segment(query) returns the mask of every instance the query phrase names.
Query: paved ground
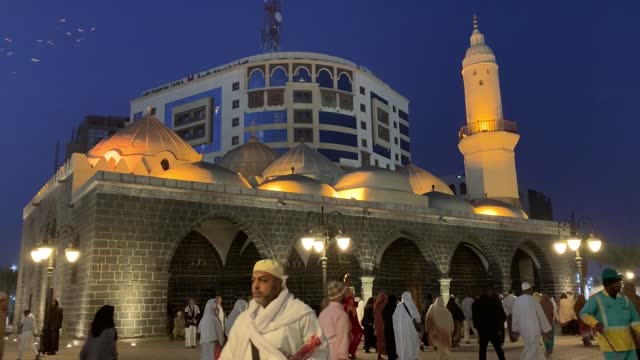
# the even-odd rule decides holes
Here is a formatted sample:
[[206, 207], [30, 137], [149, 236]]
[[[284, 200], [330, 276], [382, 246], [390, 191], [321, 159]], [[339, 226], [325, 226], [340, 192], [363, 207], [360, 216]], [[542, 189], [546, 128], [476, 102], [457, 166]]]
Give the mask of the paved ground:
[[[191, 360], [199, 360], [199, 353], [197, 349], [183, 349], [183, 343], [169, 342], [162, 339], [155, 339], [137, 342], [134, 348], [130, 341], [121, 341], [118, 346], [119, 354], [119, 359], [124, 360], [144, 359], [155, 360], [176, 360], [180, 359]], [[569, 337], [557, 336], [555, 351], [552, 360], [574, 360], [603, 359], [597, 347], [584, 348], [578, 337]], [[478, 344], [472, 343], [453, 350], [451, 360], [474, 360], [478, 358], [477, 352]], [[63, 348], [56, 356], [48, 357], [46, 359], [59, 360], [65, 360], [78, 359], [79, 347], [64, 348], [65, 344], [60, 343]], [[508, 360], [519, 360], [523, 345], [519, 343], [507, 344], [505, 350]], [[4, 360], [15, 360], [17, 343], [12, 341], [12, 337], [6, 343]], [[431, 351], [421, 353], [421, 359], [437, 360], [436, 352]], [[360, 352], [357, 359], [372, 360], [377, 359], [376, 354], [366, 354]], [[493, 360], [497, 359], [493, 351], [489, 350], [488, 359]], [[25, 360], [34, 358], [25, 356]]]

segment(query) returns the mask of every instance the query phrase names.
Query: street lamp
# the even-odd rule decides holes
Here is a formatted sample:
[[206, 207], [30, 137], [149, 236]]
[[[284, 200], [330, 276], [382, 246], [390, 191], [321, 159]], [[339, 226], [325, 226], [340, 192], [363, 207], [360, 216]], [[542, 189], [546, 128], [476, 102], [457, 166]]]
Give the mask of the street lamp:
[[335, 240], [339, 248], [344, 251], [349, 248], [351, 240], [344, 232], [344, 221], [342, 213], [335, 211], [325, 213], [323, 205], [320, 212], [310, 211], [307, 214], [307, 232], [300, 240], [303, 247], [307, 252], [313, 250], [320, 255], [320, 259], [322, 264], [323, 276], [323, 290], [326, 290], [327, 278], [327, 261], [328, 259], [326, 255], [327, 249], [331, 244], [331, 242]]
[[32, 249], [30, 254], [32, 259], [35, 263], [39, 263], [44, 260], [48, 260], [47, 273], [47, 288], [44, 320], [40, 343], [41, 351], [44, 343], [44, 336], [46, 336], [46, 330], [49, 324], [50, 316], [50, 309], [53, 297], [52, 279], [55, 268], [56, 248], [56, 243], [60, 240], [61, 236], [71, 236], [71, 242], [65, 250], [65, 258], [70, 263], [75, 263], [80, 256], [80, 251], [74, 245], [77, 241], [77, 235], [74, 226], [67, 224], [57, 228], [55, 217], [53, 220], [42, 227], [41, 232], [42, 238], [41, 242]]
[[[577, 221], [573, 212], [568, 220], [558, 223], [558, 234], [560, 235], [561, 230], [568, 230], [571, 235], [567, 238], [556, 242], [553, 246], [555, 251], [560, 255], [564, 254], [568, 248], [570, 250], [575, 252], [575, 258], [578, 275], [577, 281], [578, 285], [578, 293], [582, 293], [582, 279], [583, 275], [582, 266], [582, 259], [580, 250], [586, 242], [589, 251], [596, 253], [602, 248], [602, 241], [594, 235], [593, 222], [591, 218], [587, 217], [580, 217]], [[581, 229], [586, 225], [590, 226], [591, 233], [582, 233]]]

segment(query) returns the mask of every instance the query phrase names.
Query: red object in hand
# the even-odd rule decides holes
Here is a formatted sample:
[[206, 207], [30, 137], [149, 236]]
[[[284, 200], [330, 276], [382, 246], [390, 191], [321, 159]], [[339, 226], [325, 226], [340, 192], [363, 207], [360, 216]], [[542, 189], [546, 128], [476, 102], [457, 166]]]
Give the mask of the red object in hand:
[[315, 351], [321, 344], [321, 340], [315, 333], [302, 347], [301, 349], [290, 357], [289, 360], [308, 360]]

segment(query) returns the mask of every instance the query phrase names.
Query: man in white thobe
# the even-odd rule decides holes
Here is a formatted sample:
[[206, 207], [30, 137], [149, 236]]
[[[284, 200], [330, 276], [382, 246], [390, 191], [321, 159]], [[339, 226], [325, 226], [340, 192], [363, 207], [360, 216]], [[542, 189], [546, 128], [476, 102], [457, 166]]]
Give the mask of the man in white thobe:
[[473, 326], [473, 313], [472, 308], [474, 301], [473, 297], [467, 296], [462, 301], [462, 309], [465, 317], [463, 329], [464, 333], [464, 342], [468, 344], [470, 341], [470, 333], [472, 329], [474, 334], [477, 338], [477, 330]]
[[200, 314], [200, 309], [196, 304], [194, 299], [190, 297], [189, 301], [189, 305], [185, 309], [184, 314], [186, 322], [185, 335], [185, 347], [190, 348], [195, 348], [196, 346], [197, 335], [196, 335], [198, 319], [198, 315]]
[[285, 360], [297, 353], [303, 348], [311, 348], [310, 343], [316, 342], [317, 346], [313, 348], [310, 360], [326, 360], [328, 356], [328, 348], [326, 340], [314, 311], [300, 300], [294, 298], [292, 294], [283, 286], [284, 269], [281, 264], [273, 260], [259, 260], [254, 267], [252, 277], [252, 299], [247, 310], [239, 315], [229, 335], [228, 341], [221, 354], [220, 360]]
[[402, 294], [402, 301], [397, 306], [393, 314], [393, 327], [396, 346], [396, 352], [398, 356], [398, 360], [417, 360], [420, 342], [421, 333], [418, 332], [413, 322], [421, 323], [421, 316], [411, 297], [411, 293], [407, 291]]
[[544, 351], [541, 343], [543, 335], [551, 331], [551, 327], [544, 313], [539, 301], [532, 296], [533, 292], [533, 286], [527, 282], [522, 283], [523, 294], [517, 298], [513, 305], [512, 320], [512, 330], [520, 334], [524, 343], [525, 347], [521, 356], [521, 360], [537, 360], [544, 359]]
[[20, 342], [18, 346], [17, 360], [23, 360], [23, 353], [30, 353], [29, 358], [33, 356], [37, 357], [39, 353], [37, 348], [34, 342], [34, 337], [36, 334], [36, 320], [33, 314], [28, 309], [23, 312], [24, 316], [21, 323], [21, 327]]
[[503, 299], [503, 307], [507, 316], [507, 324], [509, 336], [511, 342], [516, 342], [518, 339], [518, 335], [513, 332], [512, 327], [512, 313], [513, 305], [516, 299], [515, 295], [513, 290], [509, 290], [509, 292]]

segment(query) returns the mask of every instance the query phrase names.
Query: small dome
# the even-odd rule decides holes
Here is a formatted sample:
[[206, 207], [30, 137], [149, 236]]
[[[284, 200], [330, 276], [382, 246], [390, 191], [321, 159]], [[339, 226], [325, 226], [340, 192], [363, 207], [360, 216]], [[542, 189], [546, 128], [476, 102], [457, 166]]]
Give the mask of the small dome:
[[396, 172], [380, 168], [368, 166], [356, 169], [342, 176], [335, 182], [334, 187], [340, 197], [359, 200], [383, 202], [425, 206], [428, 201], [422, 196], [416, 195], [412, 190], [408, 177]]
[[270, 147], [260, 142], [259, 142], [253, 135], [248, 142], [228, 152], [216, 163], [221, 166], [241, 174], [248, 179], [255, 177], [260, 177], [266, 168], [274, 162], [278, 156]]
[[157, 175], [159, 177], [169, 179], [207, 183], [214, 184], [220, 184], [229, 185], [247, 188], [251, 188], [248, 182], [239, 174], [217, 165], [205, 162], [198, 162], [194, 163], [190, 163], [177, 166]]
[[519, 208], [509, 204], [499, 201], [491, 199], [480, 199], [471, 201], [471, 204], [474, 208], [474, 212], [477, 214], [494, 216], [498, 216], [520, 218], [527, 219], [529, 218], [525, 211]]
[[436, 191], [432, 191], [423, 195], [429, 199], [429, 206], [430, 208], [446, 210], [464, 213], [469, 214], [473, 214], [474, 210], [473, 206], [466, 201], [456, 196], [449, 194]]
[[318, 195], [328, 197], [338, 197], [336, 191], [330, 186], [317, 180], [302, 175], [294, 174], [290, 174], [273, 178], [273, 179], [266, 181], [259, 186], [258, 189], [264, 190], [288, 192], [293, 193]]
[[152, 116], [146, 116], [109, 137], [103, 140], [94, 147], [88, 153], [89, 157], [99, 158], [104, 156], [108, 152], [112, 150], [116, 151], [122, 156], [138, 155], [153, 156], [161, 152], [166, 151], [173, 153], [177, 160], [192, 162], [197, 162], [202, 159], [202, 155], [196, 152], [191, 145], [186, 142], [171, 130], [166, 127], [156, 118]]
[[322, 182], [329, 182], [343, 174], [342, 170], [328, 159], [304, 143], [299, 143], [272, 163], [263, 173], [263, 177], [266, 181], [279, 176], [288, 175], [294, 173], [316, 179]]
[[413, 164], [409, 164], [409, 165], [401, 169], [400, 173], [408, 177], [410, 182], [411, 187], [414, 193], [421, 195], [434, 191], [451, 195], [453, 195], [453, 193], [446, 183], [431, 173]]

